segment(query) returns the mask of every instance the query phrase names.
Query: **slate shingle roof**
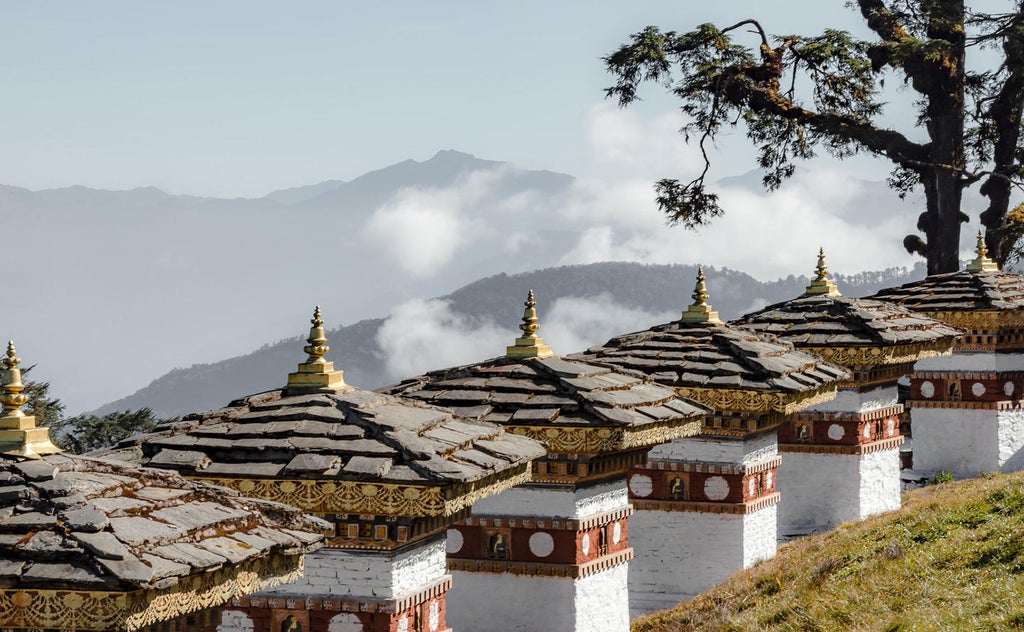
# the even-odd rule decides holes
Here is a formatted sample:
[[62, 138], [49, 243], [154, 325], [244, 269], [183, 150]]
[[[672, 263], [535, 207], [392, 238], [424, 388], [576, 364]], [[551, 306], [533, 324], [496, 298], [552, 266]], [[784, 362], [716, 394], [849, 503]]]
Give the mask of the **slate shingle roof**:
[[147, 466], [178, 470], [191, 476], [307, 479], [437, 485], [475, 481], [513, 468], [546, 453], [537, 442], [504, 432], [502, 427], [461, 418], [444, 409], [379, 393], [350, 389], [289, 395], [287, 390], [275, 390], [234, 401], [224, 408], [188, 416], [157, 431], [121, 443], [118, 457], [140, 462]]
[[961, 271], [953, 273], [932, 275], [920, 281], [905, 284], [899, 287], [883, 289], [869, 298], [892, 302], [915, 311], [931, 313], [954, 311], [988, 310], [1007, 311], [1024, 310], [1024, 276], [1002, 272], [978, 272]]
[[820, 296], [802, 296], [772, 305], [734, 320], [733, 324], [759, 332], [778, 336], [800, 347], [885, 347], [901, 345], [925, 345], [948, 349], [962, 332], [942, 322], [922, 316], [902, 307], [884, 301], [836, 296]]
[[322, 541], [329, 524], [285, 506], [242, 498], [236, 492], [185, 480], [176, 473], [134, 469], [122, 464], [57, 454], [26, 461], [0, 457], [0, 589], [26, 588], [95, 591], [124, 591], [167, 588], [183, 578], [270, 555], [299, 555]]
[[671, 422], [683, 423], [706, 413], [707, 409], [677, 396], [672, 390], [637, 377], [580, 360], [549, 356], [518, 359], [501, 357], [479, 363], [436, 371], [412, 378], [381, 390], [449, 407], [461, 415], [512, 426], [528, 426], [612, 428], [639, 429], [652, 424]]
[[612, 365], [639, 377], [648, 377], [660, 384], [677, 388], [727, 389], [797, 394], [829, 386], [849, 376], [847, 370], [810, 353], [796, 349], [788, 342], [723, 323], [686, 324], [678, 321], [653, 327], [647, 330], [615, 337], [605, 343], [569, 357]]

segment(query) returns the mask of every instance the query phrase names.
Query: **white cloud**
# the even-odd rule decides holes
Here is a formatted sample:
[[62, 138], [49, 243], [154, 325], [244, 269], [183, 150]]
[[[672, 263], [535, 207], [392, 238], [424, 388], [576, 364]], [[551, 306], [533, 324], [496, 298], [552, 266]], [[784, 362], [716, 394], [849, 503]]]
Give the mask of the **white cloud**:
[[[741, 270], [764, 280], [812, 272], [818, 247], [825, 246], [832, 272], [852, 273], [900, 265], [912, 266], [917, 260], [903, 250], [902, 236], [913, 231], [920, 201], [901, 201], [881, 183], [870, 183], [866, 189], [856, 177], [863, 171], [828, 158], [800, 164], [796, 176], [774, 193], [752, 190], [735, 183], [728, 187], [708, 181], [709, 188], [719, 194], [724, 215], [695, 231], [669, 226], [655, 204], [653, 182], [662, 177], [690, 178], [704, 166], [696, 143], [687, 144], [678, 131], [684, 121], [677, 111], [655, 114], [619, 109], [605, 102], [591, 108], [584, 123], [594, 171], [605, 177], [578, 180], [568, 200], [556, 211], [579, 227], [580, 238], [565, 246], [560, 264], [581, 264], [602, 261], [633, 261], [645, 263], [702, 263]], [[731, 175], [751, 163], [735, 164], [736, 157], [750, 161], [749, 147], [741, 155], [729, 148], [712, 154], [713, 176]], [[739, 147], [740, 134], [725, 143]]]
[[403, 188], [372, 214], [363, 230], [364, 237], [377, 249], [405, 272], [417, 278], [429, 277], [453, 259], [459, 249], [486, 230], [486, 226], [467, 213], [467, 209], [487, 196], [498, 181], [507, 174], [508, 167], [469, 172], [447, 188]]
[[583, 297], [567, 296], [558, 298], [547, 315], [541, 314], [542, 336], [555, 352], [561, 354], [575, 353], [604, 342], [614, 336], [644, 329], [677, 318], [678, 314], [671, 312], [656, 313], [618, 303], [607, 292], [596, 296]]
[[390, 379], [397, 380], [432, 370], [455, 366], [502, 355], [515, 336], [510, 330], [501, 327], [489, 320], [480, 321], [452, 311], [450, 303], [442, 300], [427, 300], [413, 299], [395, 308], [377, 332], [377, 343], [387, 358], [385, 363]]
[[685, 122], [680, 112], [672, 110], [651, 116], [634, 108], [626, 109], [619, 108], [612, 102], [604, 101], [590, 106], [584, 119], [586, 141], [590, 156], [596, 167], [613, 169], [620, 175], [625, 169], [633, 175], [642, 174], [651, 177], [661, 177], [679, 171], [688, 172], [700, 167], [703, 163], [699, 150], [684, 143], [679, 131]]

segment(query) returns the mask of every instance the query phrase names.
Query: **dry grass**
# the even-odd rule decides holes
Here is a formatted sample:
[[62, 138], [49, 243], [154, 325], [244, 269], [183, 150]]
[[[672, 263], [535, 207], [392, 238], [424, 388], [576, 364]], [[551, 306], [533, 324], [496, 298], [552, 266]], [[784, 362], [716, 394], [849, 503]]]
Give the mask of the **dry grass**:
[[1024, 473], [1009, 475], [995, 475], [933, 486], [905, 494], [903, 509], [861, 522], [844, 524], [830, 533], [794, 541], [780, 547], [777, 557], [735, 575], [711, 591], [671, 609], [638, 619], [632, 626], [632, 632], [733, 631], [837, 631], [1024, 630]]

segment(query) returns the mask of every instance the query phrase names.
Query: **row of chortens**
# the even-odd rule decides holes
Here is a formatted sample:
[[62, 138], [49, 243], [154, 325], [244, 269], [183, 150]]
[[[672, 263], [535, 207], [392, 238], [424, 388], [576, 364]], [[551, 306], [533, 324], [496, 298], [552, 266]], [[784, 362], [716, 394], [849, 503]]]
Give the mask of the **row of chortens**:
[[0, 381], [0, 628], [50, 630], [194, 630], [206, 632], [626, 632], [634, 616], [673, 605], [776, 553], [776, 543], [900, 507], [901, 479], [952, 471], [958, 477], [1024, 469], [1024, 277], [997, 269], [980, 234], [976, 256], [962, 272], [936, 275], [864, 298], [844, 298], [830, 279], [823, 251], [805, 294], [723, 323], [700, 270], [690, 304], [676, 321], [618, 337], [579, 353], [558, 357], [543, 341], [533, 292], [527, 298], [519, 337], [496, 358], [433, 371], [372, 392], [353, 388], [331, 361], [320, 308], [315, 309], [303, 360], [291, 374], [282, 367], [282, 388], [251, 395], [224, 393], [225, 408], [192, 414], [89, 456], [64, 455], [22, 409], [26, 402], [17, 351], [9, 344]]

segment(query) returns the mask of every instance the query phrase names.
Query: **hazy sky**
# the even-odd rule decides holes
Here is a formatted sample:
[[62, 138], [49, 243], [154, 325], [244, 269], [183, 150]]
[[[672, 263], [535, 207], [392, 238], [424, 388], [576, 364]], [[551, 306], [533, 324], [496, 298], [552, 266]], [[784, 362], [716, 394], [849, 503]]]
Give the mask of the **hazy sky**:
[[[648, 23], [684, 30], [704, 21], [726, 22], [759, 15], [770, 32], [816, 31], [827, 25], [859, 29], [858, 18], [838, 2], [798, 1], [773, 3], [769, 16], [756, 0], [704, 3], [656, 1], [379, 2], [178, 1], [5, 2], [0, 2], [0, 138], [0, 183], [39, 189], [77, 184], [119, 189], [153, 185], [173, 193], [227, 196], [259, 196], [275, 189], [333, 179], [346, 179], [406, 158], [426, 159], [441, 148], [454, 148], [484, 157], [587, 176], [601, 170], [588, 154], [583, 119], [610, 82], [599, 59]], [[671, 109], [671, 103], [652, 88], [641, 111], [654, 114]], [[745, 171], [752, 165], [745, 161], [719, 175]]]

